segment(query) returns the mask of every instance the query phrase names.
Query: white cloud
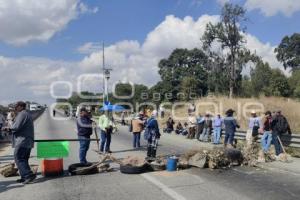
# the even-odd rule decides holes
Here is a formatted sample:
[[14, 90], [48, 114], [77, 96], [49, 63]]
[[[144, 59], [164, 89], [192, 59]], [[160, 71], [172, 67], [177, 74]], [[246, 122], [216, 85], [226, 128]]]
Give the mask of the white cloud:
[[[158, 72], [158, 62], [163, 58], [167, 58], [175, 48], [186, 48], [190, 49], [199, 47], [201, 46], [200, 39], [204, 32], [207, 22], [215, 23], [219, 20], [219, 16], [212, 16], [204, 15], [196, 20], [190, 17], [186, 17], [182, 19], [172, 16], [167, 16], [163, 22], [147, 35], [143, 43], [133, 40], [121, 41], [105, 47], [106, 67], [113, 69], [111, 77], [110, 83], [121, 81], [128, 81], [145, 84], [149, 86], [154, 84], [160, 80]], [[99, 74], [102, 70], [102, 50], [94, 47], [99, 45], [91, 42], [83, 45], [79, 49], [89, 54], [84, 56], [82, 60], [78, 62], [59, 61], [42, 58], [12, 58], [0, 57], [0, 74], [4, 74], [4, 78], [0, 79], [1, 90], [0, 97], [2, 101], [6, 100], [31, 99], [38, 101], [39, 98], [48, 102], [50, 98], [49, 87], [53, 81], [71, 81], [76, 91], [76, 85], [77, 77], [84, 73], [94, 73]], [[276, 60], [274, 52], [275, 47], [268, 43], [262, 43], [254, 35], [246, 35], [247, 41], [247, 47], [253, 52], [255, 52], [272, 66], [280, 68], [281, 64]], [[103, 88], [96, 79], [88, 84], [94, 84], [101, 89]]]
[[226, 3], [230, 2], [230, 0], [217, 0], [217, 1], [220, 5], [224, 5]]
[[58, 32], [64, 29], [70, 21], [76, 19], [79, 14], [88, 13], [94, 13], [99, 10], [96, 8], [90, 8], [79, 0], [49, 0], [41, 2], [37, 0], [0, 0], [0, 21], [1, 27], [0, 36], [0, 40], [13, 45], [24, 45], [32, 41], [47, 41], [51, 38]]
[[300, 1], [298, 0], [247, 0], [245, 4], [245, 7], [249, 10], [259, 9], [265, 16], [273, 16], [279, 13], [284, 14], [282, 15], [290, 16], [294, 14], [296, 12], [300, 10]]

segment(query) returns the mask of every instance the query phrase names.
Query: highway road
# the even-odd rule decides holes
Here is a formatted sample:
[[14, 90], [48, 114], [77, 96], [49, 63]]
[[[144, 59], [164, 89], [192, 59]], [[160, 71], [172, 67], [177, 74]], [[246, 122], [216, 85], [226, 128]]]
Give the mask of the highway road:
[[[277, 171], [264, 170], [259, 168], [253, 168], [239, 167], [228, 170], [213, 170], [192, 168], [192, 169], [170, 173], [166, 172], [157, 172], [138, 175], [128, 175], [122, 174], [117, 170], [113, 172], [84, 176], [68, 176], [66, 173], [64, 177], [50, 178], [45, 178], [39, 175], [36, 183], [24, 186], [15, 182], [17, 177], [6, 178], [0, 177], [0, 200], [13, 200], [17, 199], [28, 200], [91, 200], [98, 199], [117, 200], [122, 199], [127, 200], [174, 199], [182, 200], [187, 199], [204, 200], [232, 200], [239, 199], [246, 200], [250, 199], [257, 200], [277, 200], [300, 199], [300, 174]], [[35, 123], [35, 131], [36, 139], [65, 139], [76, 138], [76, 129], [75, 122], [71, 120], [64, 121], [52, 119], [47, 110]], [[129, 155], [146, 155], [145, 150], [133, 150], [131, 142], [131, 135], [128, 131], [128, 127], [119, 127], [119, 134], [113, 135], [111, 148], [115, 157], [123, 158]], [[172, 154], [181, 153], [193, 148], [197, 147], [201, 144], [196, 141], [187, 140], [182, 137], [178, 136], [163, 135], [161, 139], [158, 154]], [[71, 142], [70, 149], [70, 156], [64, 159], [64, 166], [66, 170], [69, 164], [78, 162], [78, 148], [79, 146], [77, 142]], [[92, 150], [97, 149], [96, 141], [91, 144], [91, 149], [88, 154], [88, 160], [94, 162], [99, 160], [98, 155]], [[0, 162], [10, 162], [12, 159], [12, 150], [8, 149], [7, 156], [0, 157]], [[36, 157], [36, 149], [33, 149], [32, 154], [31, 163], [36, 164], [40, 162]], [[141, 144], [145, 145], [143, 139]]]

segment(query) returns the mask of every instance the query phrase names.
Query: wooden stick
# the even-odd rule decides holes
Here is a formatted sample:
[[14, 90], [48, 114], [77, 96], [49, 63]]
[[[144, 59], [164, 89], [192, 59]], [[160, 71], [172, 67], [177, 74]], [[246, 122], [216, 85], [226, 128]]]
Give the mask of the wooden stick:
[[279, 142], [282, 148], [284, 153], [286, 154], [286, 152], [281, 140], [279, 136], [277, 136]]
[[96, 167], [101, 164], [107, 160], [108, 157], [109, 159], [109, 156], [107, 155], [103, 157], [101, 161], [94, 164], [88, 167], [83, 167], [80, 169], [74, 170], [74, 172], [81, 172], [85, 170], [91, 169], [95, 167]]

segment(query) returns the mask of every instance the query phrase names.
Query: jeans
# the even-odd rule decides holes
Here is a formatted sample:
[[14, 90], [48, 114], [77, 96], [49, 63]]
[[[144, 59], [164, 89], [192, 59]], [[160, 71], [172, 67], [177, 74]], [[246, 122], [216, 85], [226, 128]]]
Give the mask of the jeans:
[[140, 139], [141, 133], [139, 132], [134, 132], [133, 135], [133, 147], [135, 148], [139, 148], [140, 146]]
[[19, 171], [20, 175], [22, 179], [27, 179], [33, 176], [33, 172], [32, 172], [28, 161], [30, 157], [31, 149], [32, 148], [16, 147], [14, 151], [14, 159], [17, 167]]
[[87, 163], [86, 157], [88, 149], [89, 149], [90, 143], [89, 137], [82, 136], [78, 136], [78, 139], [80, 139], [79, 143], [80, 145], [79, 151], [79, 155], [80, 163], [85, 164]]
[[229, 144], [233, 145], [234, 140], [235, 132], [227, 132], [226, 131], [225, 136], [224, 144]]
[[272, 132], [270, 131], [265, 131], [261, 139], [261, 145], [264, 152], [268, 152], [271, 145], [272, 139]]
[[101, 130], [101, 134], [100, 138], [101, 136], [100, 150], [102, 153], [105, 149], [105, 153], [106, 152], [110, 151], [111, 137], [111, 133], [106, 133], [105, 131]]
[[203, 141], [208, 142], [208, 137], [210, 132], [210, 128], [203, 128], [202, 134], [200, 136], [200, 140]]
[[215, 144], [219, 144], [220, 142], [221, 131], [221, 127], [214, 127], [214, 133], [213, 138], [214, 136], [213, 143]]
[[279, 142], [278, 137], [278, 133], [274, 132], [272, 134], [272, 141], [275, 147], [275, 151], [277, 156], [282, 153], [283, 153], [283, 151]]

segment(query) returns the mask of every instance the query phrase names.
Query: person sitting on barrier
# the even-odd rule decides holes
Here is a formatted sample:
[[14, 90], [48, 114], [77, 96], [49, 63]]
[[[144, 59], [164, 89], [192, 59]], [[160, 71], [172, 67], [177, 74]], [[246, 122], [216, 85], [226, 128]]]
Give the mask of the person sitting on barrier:
[[20, 175], [22, 179], [18, 179], [17, 182], [25, 184], [31, 183], [36, 179], [36, 175], [32, 171], [29, 165], [29, 161], [31, 150], [34, 146], [34, 127], [33, 120], [30, 113], [26, 109], [26, 103], [20, 101], [15, 105], [15, 110], [17, 114], [15, 119], [11, 127], [7, 128], [6, 127], [6, 131], [10, 131], [13, 135], [12, 142], [12, 146], [14, 149], [14, 159]]
[[225, 132], [224, 146], [226, 147], [233, 148], [234, 138], [236, 130], [236, 128], [238, 128], [240, 127], [237, 123], [236, 119], [233, 116], [233, 114], [235, 111], [231, 109], [230, 109], [226, 111], [226, 117], [224, 118]]
[[81, 108], [80, 111], [80, 115], [78, 119], [77, 120], [77, 132], [80, 146], [79, 151], [79, 155], [80, 163], [83, 164], [88, 164], [87, 159], [86, 161], [86, 156], [89, 149], [90, 143], [90, 136], [91, 136], [93, 132], [92, 125], [92, 121], [89, 114], [85, 108]]
[[106, 111], [102, 113], [102, 114], [99, 118], [98, 125], [101, 131], [100, 137], [101, 137], [100, 149], [100, 153], [104, 153], [102, 152], [108, 153], [112, 153], [111, 149], [110, 151], [111, 137], [112, 133], [115, 126], [114, 124], [111, 116], [109, 116], [109, 112], [107, 111]]
[[168, 126], [164, 129], [164, 133], [172, 133], [174, 130], [174, 125], [175, 123], [171, 117], [170, 116], [167, 122], [166, 121], [166, 126]]
[[267, 153], [269, 151], [272, 141], [272, 132], [271, 128], [272, 120], [272, 113], [269, 111], [268, 110], [265, 114], [265, 120], [263, 126], [263, 135], [261, 139], [261, 145], [264, 152]]
[[182, 134], [182, 133], [184, 129], [181, 123], [182, 122], [178, 122], [178, 124], [176, 126], [175, 133], [179, 135]]

